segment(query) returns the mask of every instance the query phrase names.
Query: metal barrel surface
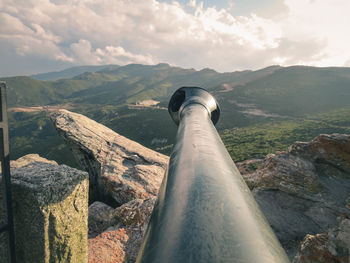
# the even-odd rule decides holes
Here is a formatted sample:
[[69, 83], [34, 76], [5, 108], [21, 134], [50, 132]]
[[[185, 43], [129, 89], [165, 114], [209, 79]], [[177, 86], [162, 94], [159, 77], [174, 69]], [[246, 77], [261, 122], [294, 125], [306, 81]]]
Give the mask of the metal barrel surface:
[[223, 262], [256, 263], [275, 263], [289, 262], [285, 252], [278, 241], [222, 142], [214, 126], [220, 116], [220, 109], [215, 99], [203, 89], [196, 87], [184, 87], [176, 90], [169, 103], [169, 112], [173, 119], [178, 125], [177, 140], [171, 155], [169, 167], [163, 181], [137, 261], [150, 263]]

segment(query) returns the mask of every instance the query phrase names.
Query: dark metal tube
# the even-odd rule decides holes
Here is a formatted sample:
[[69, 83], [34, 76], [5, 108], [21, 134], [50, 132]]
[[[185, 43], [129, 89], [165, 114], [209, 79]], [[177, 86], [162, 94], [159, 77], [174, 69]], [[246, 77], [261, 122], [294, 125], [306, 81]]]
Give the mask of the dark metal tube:
[[175, 122], [179, 124], [177, 136], [177, 141], [172, 153], [168, 170], [160, 189], [158, 200], [154, 209], [137, 262], [159, 263], [186, 262], [226, 262], [265, 263], [290, 262], [240, 174], [225, 148], [213, 124], [218, 120], [220, 111], [217, 102], [209, 93], [202, 89], [194, 87], [184, 87], [175, 92], [169, 103], [169, 111]]
[[[12, 200], [11, 180], [10, 169], [9, 144], [8, 124], [7, 111], [6, 83], [0, 81], [0, 145], [0, 160], [2, 169], [2, 175], [0, 172], [0, 177], [2, 178], [3, 182], [0, 181], [0, 186], [4, 187], [0, 191], [4, 191], [3, 198], [5, 203], [7, 214], [7, 224], [1, 227], [1, 232], [8, 231], [8, 247], [9, 251], [8, 256], [8, 262], [16, 262], [14, 228], [14, 226]], [[0, 262], [4, 262], [1, 260], [0, 258]]]

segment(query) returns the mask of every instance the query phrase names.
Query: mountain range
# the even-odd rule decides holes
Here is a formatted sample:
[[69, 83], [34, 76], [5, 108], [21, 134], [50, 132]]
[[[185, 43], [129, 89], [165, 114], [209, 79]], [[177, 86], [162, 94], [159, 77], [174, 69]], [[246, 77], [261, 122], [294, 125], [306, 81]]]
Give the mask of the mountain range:
[[250, 70], [220, 73], [208, 68], [200, 70], [178, 68], [163, 63], [156, 65], [146, 65], [132, 64], [124, 66], [113, 65], [76, 67], [61, 71], [29, 76], [20, 76], [0, 79], [7, 82], [8, 96], [11, 157], [16, 158], [28, 153], [37, 153], [50, 159], [76, 166], [64, 145], [57, 136], [47, 117], [47, 112], [62, 107], [83, 114], [104, 124], [117, 132], [146, 146], [164, 153], [169, 154], [175, 140], [176, 128], [166, 110], [169, 97], [181, 86], [199, 86], [205, 88], [215, 96], [221, 107], [221, 116], [217, 128], [233, 159], [239, 161], [250, 158], [259, 158], [272, 151], [283, 150], [296, 140], [309, 140], [320, 133], [350, 133], [350, 68], [321, 68], [302, 66], [283, 67], [273, 66], [254, 71]]

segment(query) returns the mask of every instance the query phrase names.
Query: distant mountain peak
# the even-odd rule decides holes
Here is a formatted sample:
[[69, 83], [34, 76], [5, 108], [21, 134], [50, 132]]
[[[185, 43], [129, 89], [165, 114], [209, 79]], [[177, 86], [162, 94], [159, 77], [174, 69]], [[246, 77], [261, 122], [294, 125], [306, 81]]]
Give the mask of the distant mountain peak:
[[204, 68], [198, 72], [207, 73], [218, 73], [218, 72], [210, 68], [206, 67], [207, 68]]
[[167, 63], [158, 63], [158, 64], [154, 66], [158, 67], [169, 67], [171, 66]]
[[33, 78], [37, 80], [53, 80], [64, 79], [73, 78], [87, 72], [88, 73], [102, 71], [108, 70], [109, 71], [114, 70], [119, 67], [118, 65], [114, 65], [110, 64], [111, 65], [99, 65], [95, 66], [93, 65], [81, 66], [73, 67], [59, 71], [56, 71], [38, 74], [31, 75], [30, 77]]

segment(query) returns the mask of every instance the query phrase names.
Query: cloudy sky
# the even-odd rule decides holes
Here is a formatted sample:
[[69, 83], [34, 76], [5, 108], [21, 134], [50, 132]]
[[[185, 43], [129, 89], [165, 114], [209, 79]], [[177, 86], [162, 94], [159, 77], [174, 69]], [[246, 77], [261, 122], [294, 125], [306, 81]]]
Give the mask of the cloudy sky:
[[164, 62], [181, 67], [201, 69], [209, 67], [221, 72], [248, 69], [256, 69], [275, 64], [285, 66], [298, 64], [320, 66], [350, 66], [350, 0], [225, 0], [211, 1], [181, 0], [177, 1], [167, 0], [10, 0], [0, 0], [0, 76], [7, 76], [52, 71], [78, 65], [126, 64], [131, 63], [154, 64]]

